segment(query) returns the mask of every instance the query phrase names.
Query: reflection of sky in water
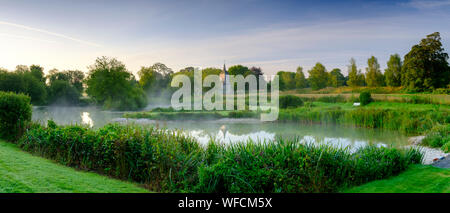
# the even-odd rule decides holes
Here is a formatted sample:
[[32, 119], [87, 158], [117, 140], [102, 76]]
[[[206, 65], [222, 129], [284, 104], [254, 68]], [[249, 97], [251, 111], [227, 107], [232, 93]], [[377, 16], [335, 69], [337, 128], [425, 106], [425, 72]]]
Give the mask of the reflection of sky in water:
[[257, 142], [270, 141], [275, 139], [275, 133], [270, 133], [263, 131], [254, 132], [247, 134], [237, 135], [229, 132], [225, 130], [226, 131], [219, 130], [218, 132], [209, 134], [207, 133], [203, 130], [191, 130], [189, 131], [185, 131], [187, 135], [188, 135], [194, 138], [200, 143], [204, 145], [205, 145], [212, 139], [220, 143], [231, 143], [251, 141]]
[[[276, 138], [276, 134], [264, 131], [253, 132], [248, 134], [237, 135], [227, 131], [220, 130], [215, 133], [207, 133], [203, 130], [192, 130], [188, 131], [183, 131], [188, 135], [196, 139], [200, 143], [204, 145], [208, 144], [213, 138], [216, 142], [228, 144], [251, 141], [256, 142], [261, 142], [272, 141]], [[361, 140], [353, 140], [349, 138], [341, 138], [323, 137], [325, 138], [316, 137], [309, 135], [307, 135], [302, 137], [298, 138], [300, 143], [306, 144], [313, 143], [318, 145], [322, 144], [331, 145], [335, 147], [343, 148], [350, 147], [350, 151], [354, 151], [369, 144], [367, 141]], [[376, 146], [382, 146], [386, 147], [388, 145], [381, 143], [377, 143]]]
[[88, 112], [82, 112], [81, 114], [82, 124], [88, 125], [89, 127], [93, 127], [93, 123], [94, 125], [92, 118], [91, 120], [90, 113]]
[[41, 122], [45, 124], [49, 119], [53, 119], [56, 123], [61, 125], [74, 124], [82, 124], [97, 128], [112, 122], [129, 123], [135, 123], [141, 125], [155, 126], [159, 128], [166, 128], [170, 130], [180, 130], [196, 139], [202, 144], [206, 144], [212, 139], [221, 143], [228, 143], [243, 142], [251, 140], [257, 142], [271, 141], [278, 137], [286, 139], [298, 139], [302, 143], [328, 143], [334, 146], [345, 147], [349, 146], [356, 148], [370, 144], [376, 144], [381, 146], [394, 145], [407, 145], [407, 137], [402, 135], [397, 132], [387, 131], [383, 131], [376, 129], [352, 128], [340, 126], [326, 125], [304, 125], [296, 123], [280, 122], [261, 122], [256, 119], [225, 119], [202, 121], [157, 121], [145, 119], [121, 119], [123, 112], [104, 111], [98, 108], [92, 107], [33, 107], [33, 120]]

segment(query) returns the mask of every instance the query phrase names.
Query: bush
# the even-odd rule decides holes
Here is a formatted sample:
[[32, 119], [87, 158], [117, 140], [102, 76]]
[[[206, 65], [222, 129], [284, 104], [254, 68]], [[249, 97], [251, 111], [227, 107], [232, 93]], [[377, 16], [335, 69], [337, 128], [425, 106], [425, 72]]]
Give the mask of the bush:
[[302, 106], [303, 106], [303, 102], [301, 98], [293, 95], [284, 95], [286, 96], [281, 96], [279, 99], [279, 107], [284, 109], [289, 108], [296, 108]]
[[359, 100], [362, 106], [366, 105], [373, 101], [372, 96], [371, 98], [371, 93], [369, 92], [363, 91], [365, 92], [361, 92], [359, 98]]
[[27, 124], [31, 119], [32, 112], [31, 103], [30, 105], [31, 97], [21, 94], [16, 94], [12, 92], [0, 92], [0, 138], [10, 140], [14, 140], [19, 138], [23, 132]]

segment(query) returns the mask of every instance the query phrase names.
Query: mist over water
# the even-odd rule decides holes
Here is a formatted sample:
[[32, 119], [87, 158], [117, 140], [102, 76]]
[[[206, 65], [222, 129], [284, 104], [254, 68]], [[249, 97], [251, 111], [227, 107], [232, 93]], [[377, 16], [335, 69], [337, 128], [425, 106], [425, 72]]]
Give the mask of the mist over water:
[[[171, 130], [180, 130], [187, 135], [191, 136], [197, 140], [200, 144], [207, 144], [211, 139], [221, 143], [233, 143], [250, 141], [260, 142], [271, 141], [279, 137], [286, 139], [298, 139], [303, 143], [324, 143], [331, 144], [335, 146], [344, 147], [350, 146], [356, 148], [370, 144], [377, 144], [381, 146], [389, 146], [387, 145], [400, 146], [407, 145], [407, 137], [397, 132], [374, 129], [354, 128], [331, 125], [305, 125], [297, 123], [281, 122], [262, 122], [257, 119], [232, 119], [228, 118], [224, 119], [199, 121], [160, 121], [145, 119], [127, 119], [122, 117], [124, 112], [116, 111], [105, 111], [97, 107], [62, 107], [55, 106], [51, 107], [33, 107], [33, 120], [45, 123], [50, 119], [61, 125], [74, 124], [83, 124], [94, 128], [98, 128], [112, 122], [116, 122], [124, 124], [131, 123], [142, 125], [154, 126], [160, 128], [165, 128]], [[149, 105], [148, 109], [165, 106]]]

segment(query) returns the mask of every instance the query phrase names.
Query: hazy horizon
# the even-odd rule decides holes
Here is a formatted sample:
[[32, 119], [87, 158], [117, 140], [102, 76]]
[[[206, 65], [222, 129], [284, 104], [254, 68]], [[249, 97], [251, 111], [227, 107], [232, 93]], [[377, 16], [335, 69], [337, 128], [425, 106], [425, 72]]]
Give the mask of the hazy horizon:
[[38, 64], [44, 67], [46, 72], [54, 68], [61, 70], [74, 69], [84, 71], [100, 56], [114, 57], [125, 63], [128, 69], [136, 74], [141, 66], [149, 66], [159, 61], [176, 71], [189, 66], [202, 68], [211, 67], [221, 68], [225, 60], [228, 67], [237, 64], [260, 67], [265, 74], [275, 74], [278, 70], [295, 71], [297, 66], [303, 66], [305, 73], [317, 62], [323, 63], [329, 71], [334, 68], [340, 68], [346, 75], [350, 58], [355, 58], [360, 69], [364, 71], [368, 57], [373, 55], [377, 57], [383, 71], [390, 55], [397, 53], [403, 57], [411, 47], [427, 35], [437, 31], [441, 33], [443, 46], [447, 53], [450, 48], [450, 0], [354, 1], [276, 1], [255, 0], [233, 1], [209, 1], [205, 0], [187, 1], [81, 1], [74, 2], [60, 1], [8, 1], [0, 0], [0, 67], [12, 70], [18, 65]]

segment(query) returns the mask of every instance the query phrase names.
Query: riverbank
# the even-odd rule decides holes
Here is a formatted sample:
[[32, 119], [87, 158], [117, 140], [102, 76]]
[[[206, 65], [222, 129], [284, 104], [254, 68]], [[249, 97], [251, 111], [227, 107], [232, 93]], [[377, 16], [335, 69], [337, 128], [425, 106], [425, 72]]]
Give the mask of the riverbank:
[[420, 163], [423, 156], [417, 149], [400, 149], [389, 147], [369, 146], [361, 147], [353, 152], [346, 148], [339, 148], [327, 145], [302, 144], [295, 140], [278, 139], [264, 143], [256, 143], [250, 142], [225, 145], [211, 141], [205, 148], [191, 138], [175, 132], [142, 126], [110, 124], [98, 129], [79, 126], [58, 126], [50, 121], [48, 126], [33, 125], [17, 143], [22, 149], [56, 161], [67, 166], [94, 171], [121, 179], [132, 180], [155, 192], [187, 192], [258, 193], [291, 192], [299, 193], [306, 192], [336, 192], [340, 189], [362, 184], [372, 180], [387, 178], [407, 169], [410, 165]]
[[50, 160], [35, 156], [22, 151], [14, 144], [5, 142], [0, 140], [0, 193], [147, 193], [149, 191], [134, 184], [106, 177], [92, 172], [78, 171], [72, 168], [60, 165]]

